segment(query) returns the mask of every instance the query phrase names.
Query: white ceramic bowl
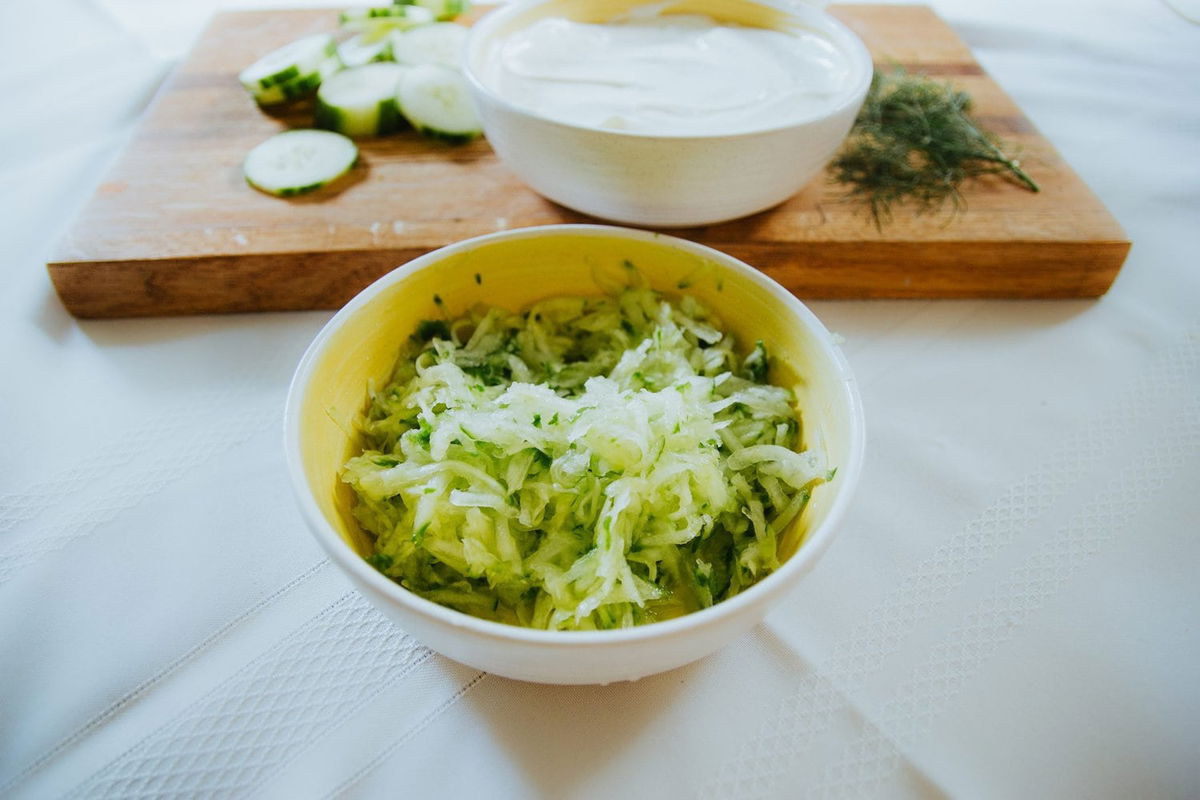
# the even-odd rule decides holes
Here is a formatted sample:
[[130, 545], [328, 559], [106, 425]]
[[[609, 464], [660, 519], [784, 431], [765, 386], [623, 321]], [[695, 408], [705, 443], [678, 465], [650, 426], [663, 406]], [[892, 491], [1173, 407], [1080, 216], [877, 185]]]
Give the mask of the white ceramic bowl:
[[[829, 544], [857, 482], [862, 461], [864, 427], [856, 382], [831, 335], [802, 303], [756, 269], [711, 248], [661, 234], [597, 225], [562, 225], [506, 231], [453, 244], [409, 262], [370, 285], [332, 318], [305, 353], [290, 387], [285, 418], [285, 451], [293, 487], [308, 526], [335, 563], [376, 607], [423, 643], [454, 660], [511, 678], [550, 683], [600, 683], [633, 679], [679, 666], [706, 655], [759, 622], [767, 610], [810, 569]], [[423, 599], [383, 576], [364, 560], [372, 545], [352, 519], [353, 493], [338, 479], [340, 468], [360, 447], [348, 433], [365, 405], [368, 381], [382, 382], [391, 372], [398, 346], [421, 321], [441, 314], [433, 295], [442, 297], [447, 314], [457, 315], [479, 302], [517, 310], [545, 297], [600, 293], [593, 280], [598, 271], [619, 270], [626, 258], [635, 264], [653, 287], [671, 296], [685, 277], [693, 283], [687, 291], [713, 309], [740, 343], [763, 339], [772, 353], [771, 380], [795, 388], [808, 447], [820, 447], [838, 471], [834, 480], [817, 488], [802, 517], [781, 538], [782, 567], [750, 589], [713, 607], [679, 618], [628, 629], [588, 632], [532, 630], [479, 619]]]
[[[485, 15], [472, 29], [465, 55], [465, 72], [489, 143], [504, 163], [534, 190], [561, 205], [608, 220], [655, 227], [703, 225], [734, 219], [772, 207], [796, 193], [826, 165], [845, 138], [864, 99], [872, 74], [872, 59], [859, 38], [843, 24], [823, 11], [793, 0], [676, 0], [666, 3], [636, 0], [517, 0]], [[834, 108], [787, 124], [742, 133], [661, 136], [569, 124], [549, 119], [497, 95], [486, 83], [484, 65], [495, 39], [547, 14], [590, 20], [610, 18], [634, 5], [668, 6], [671, 12], [703, 13], [732, 23], [767, 18], [780, 27], [794, 26], [823, 33], [848, 57], [854, 79]]]

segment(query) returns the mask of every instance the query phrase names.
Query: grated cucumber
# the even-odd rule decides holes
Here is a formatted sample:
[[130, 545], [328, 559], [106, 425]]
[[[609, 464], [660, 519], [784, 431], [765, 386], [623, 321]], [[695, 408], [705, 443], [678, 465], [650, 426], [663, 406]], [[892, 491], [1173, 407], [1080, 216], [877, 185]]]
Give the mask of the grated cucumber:
[[388, 384], [372, 391], [360, 428], [366, 449], [344, 466], [343, 478], [357, 493], [356, 518], [376, 539], [371, 564], [413, 592], [461, 611], [502, 622], [550, 629], [593, 629], [623, 627], [664, 619], [713, 605], [746, 589], [778, 566], [778, 537], [802, 512], [814, 487], [830, 477], [817, 452], [796, 453], [801, 431], [790, 391], [755, 380], [765, 372], [766, 348], [759, 342], [743, 361], [715, 318], [690, 296], [672, 303], [648, 289], [634, 288], [603, 298], [563, 297], [540, 302], [522, 314], [482, 309], [458, 319], [423, 322], [406, 347]]

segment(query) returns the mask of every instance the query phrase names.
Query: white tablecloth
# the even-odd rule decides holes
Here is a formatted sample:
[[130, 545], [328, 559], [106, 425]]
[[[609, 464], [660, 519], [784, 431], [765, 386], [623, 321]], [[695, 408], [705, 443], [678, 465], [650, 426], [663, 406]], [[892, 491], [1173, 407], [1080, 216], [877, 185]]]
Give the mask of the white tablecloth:
[[1200, 797], [1200, 30], [1159, 1], [934, 0], [935, 7], [1115, 213], [1135, 245], [1113, 290], [1099, 302], [813, 302], [844, 345], [861, 383], [869, 425], [868, 459], [856, 502], [833, 548], [798, 590], [755, 631], [698, 664], [632, 684], [578, 688], [534, 686], [491, 677], [433, 654], [372, 611], [323, 558], [293, 508], [280, 448], [282, 403], [290, 373], [327, 312], [83, 323], [64, 313], [42, 264], [128, 137], [151, 94], [219, 1], [59, 0], [0, 5], [0, 89], [7, 101], [0, 131], [0, 270], [0, 795], [18, 798], [168, 796], [368, 797]]

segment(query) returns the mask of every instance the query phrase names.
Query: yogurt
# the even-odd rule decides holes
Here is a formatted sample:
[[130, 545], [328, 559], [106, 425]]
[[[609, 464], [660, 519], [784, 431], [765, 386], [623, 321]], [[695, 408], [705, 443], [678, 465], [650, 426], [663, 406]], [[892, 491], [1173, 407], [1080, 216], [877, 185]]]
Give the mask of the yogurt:
[[479, 72], [481, 81], [506, 101], [562, 123], [652, 135], [730, 134], [778, 127], [825, 113], [844, 101], [855, 80], [850, 59], [824, 34], [811, 30], [784, 31], [728, 24], [700, 14], [643, 15], [605, 23], [587, 23], [551, 16], [511, 31], [493, 42]]

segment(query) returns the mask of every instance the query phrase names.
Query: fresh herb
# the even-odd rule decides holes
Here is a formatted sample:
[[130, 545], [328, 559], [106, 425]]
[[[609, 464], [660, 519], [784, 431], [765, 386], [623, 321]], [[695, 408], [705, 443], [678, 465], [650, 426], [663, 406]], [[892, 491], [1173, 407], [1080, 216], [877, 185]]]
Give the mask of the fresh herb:
[[420, 420], [418, 431], [415, 435], [417, 442], [427, 448], [429, 446], [433, 430], [431, 425], [426, 420]]
[[1005, 154], [997, 137], [983, 130], [970, 115], [971, 99], [967, 93], [944, 83], [897, 68], [889, 74], [876, 72], [851, 134], [830, 167], [833, 181], [848, 186], [848, 197], [865, 203], [877, 228], [891, 220], [893, 204], [912, 202], [920, 213], [936, 211], [949, 201], [956, 213], [966, 207], [959, 186], [966, 180], [986, 175], [1002, 175], [1036, 193], [1040, 187], [1022, 170], [1019, 161]]
[[486, 386], [493, 386], [508, 382], [511, 377], [511, 367], [506, 363], [487, 362], [482, 364], [463, 367], [463, 372], [481, 381]]
[[415, 340], [422, 342], [428, 342], [435, 338], [446, 340], [451, 339], [451, 333], [448, 324], [441, 320], [431, 320], [427, 319], [419, 322], [415, 333]]

